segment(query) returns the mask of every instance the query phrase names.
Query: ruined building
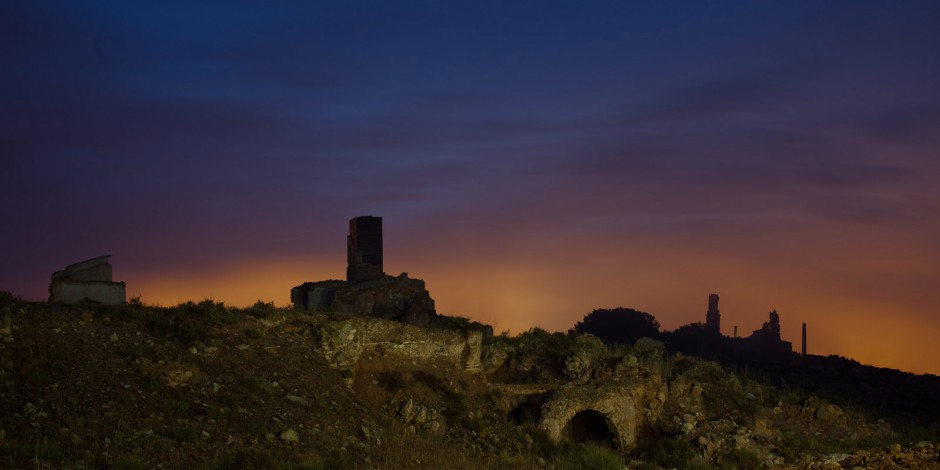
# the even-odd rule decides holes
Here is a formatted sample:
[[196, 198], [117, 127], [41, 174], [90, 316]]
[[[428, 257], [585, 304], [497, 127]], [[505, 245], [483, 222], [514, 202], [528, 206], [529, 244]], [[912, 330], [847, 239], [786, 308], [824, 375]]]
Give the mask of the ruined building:
[[708, 308], [704, 324], [696, 323], [682, 327], [669, 334], [668, 341], [671, 349], [682, 352], [717, 359], [740, 361], [777, 361], [793, 359], [792, 343], [782, 340], [781, 333], [780, 317], [776, 310], [770, 312], [768, 320], [748, 337], [738, 337], [736, 325], [733, 329], [735, 334], [731, 337], [722, 335], [720, 329], [719, 295], [711, 294], [708, 298]]
[[92, 301], [108, 305], [116, 305], [125, 303], [126, 297], [126, 286], [124, 282], [112, 282], [112, 265], [108, 262], [109, 254], [69, 265], [64, 270], [53, 273], [49, 288], [50, 302], [75, 303], [85, 301]]
[[715, 333], [720, 334], [720, 315], [718, 307], [719, 297], [717, 294], [711, 294], [708, 298], [708, 309], [706, 315], [706, 319], [705, 326], [706, 330]]
[[349, 220], [349, 234], [347, 238], [347, 281], [354, 282], [377, 280], [384, 277], [382, 239], [382, 217], [361, 216]]
[[762, 327], [752, 333], [752, 335], [741, 340], [740, 352], [750, 359], [766, 360], [783, 359], [793, 356], [792, 343], [781, 339], [780, 320], [779, 315], [774, 308], [769, 314], [768, 321], [763, 323]]
[[291, 300], [295, 307], [311, 311], [331, 311], [393, 319], [426, 326], [437, 316], [433, 302], [423, 280], [410, 278], [404, 273], [396, 277], [385, 275], [383, 266], [382, 217], [362, 216], [350, 220], [347, 241], [347, 281], [329, 280], [304, 283], [291, 289]]

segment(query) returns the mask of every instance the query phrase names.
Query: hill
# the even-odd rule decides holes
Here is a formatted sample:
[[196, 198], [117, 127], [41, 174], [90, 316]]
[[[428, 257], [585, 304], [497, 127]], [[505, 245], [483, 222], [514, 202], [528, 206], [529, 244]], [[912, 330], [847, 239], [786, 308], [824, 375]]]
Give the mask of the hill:
[[928, 426], [901, 430], [862, 407], [844, 408], [796, 387], [782, 387], [764, 377], [688, 355], [667, 353], [662, 343], [642, 338], [632, 346], [608, 347], [591, 335], [552, 334], [536, 329], [515, 337], [488, 338], [479, 331], [461, 329], [457, 318], [444, 327], [426, 328], [389, 320], [330, 312], [313, 314], [260, 303], [248, 309], [234, 309], [209, 301], [164, 308], [133, 303], [119, 306], [30, 303], [5, 295], [0, 296], [0, 404], [0, 460], [10, 468], [593, 468], [641, 468], [878, 467], [933, 468], [940, 466], [935, 436]]

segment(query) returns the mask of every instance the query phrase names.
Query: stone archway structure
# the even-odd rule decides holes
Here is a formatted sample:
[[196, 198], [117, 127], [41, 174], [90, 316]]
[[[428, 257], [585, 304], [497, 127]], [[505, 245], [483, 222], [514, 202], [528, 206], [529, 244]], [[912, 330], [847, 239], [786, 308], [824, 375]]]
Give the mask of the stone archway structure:
[[637, 406], [635, 398], [629, 389], [621, 386], [604, 387], [564, 386], [543, 406], [540, 427], [555, 441], [571, 440], [578, 441], [598, 441], [598, 438], [609, 443], [618, 450], [625, 451], [633, 447], [636, 441], [637, 423]]

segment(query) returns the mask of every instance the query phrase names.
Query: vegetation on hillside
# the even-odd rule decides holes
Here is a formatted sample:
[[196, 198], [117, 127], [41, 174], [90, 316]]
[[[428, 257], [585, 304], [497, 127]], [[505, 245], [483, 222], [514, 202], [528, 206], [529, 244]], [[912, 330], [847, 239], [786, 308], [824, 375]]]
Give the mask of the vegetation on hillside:
[[[880, 371], [843, 360], [815, 358], [819, 363], [777, 364], [773, 370], [748, 364], [721, 365], [688, 355], [657, 352], [655, 340], [628, 341], [641, 331], [663, 335], [652, 315], [629, 309], [597, 310], [578, 323], [583, 330], [613, 312], [631, 328], [608, 345], [577, 327], [566, 333], [551, 333], [537, 327], [516, 336], [498, 335], [482, 351], [492, 363], [506, 363], [483, 376], [433, 362], [391, 362], [382, 357], [363, 358], [354, 376], [330, 367], [318, 349], [317, 325], [350, 317], [340, 313], [308, 313], [260, 301], [244, 309], [209, 300], [168, 307], [147, 306], [136, 300], [123, 306], [34, 304], [0, 291], [0, 461], [13, 468], [201, 468], [317, 469], [322, 468], [612, 468], [756, 468], [777, 457], [786, 462], [818, 462], [832, 454], [846, 455], [861, 467], [891, 461], [916, 465], [937, 452], [921, 443], [937, 441], [936, 415], [930, 420], [930, 379]], [[492, 384], [565, 387], [614, 379], [624, 373], [624, 385], [655, 376], [669, 383], [660, 418], [639, 431], [636, 446], [621, 452], [597, 442], [553, 442], [539, 426], [538, 393], [530, 403], [520, 402]], [[878, 415], [891, 417], [891, 403], [874, 410], [863, 401], [838, 401], [818, 392], [827, 381], [834, 394], [861, 395], [863, 389], [894, 400], [906, 399], [926, 410], [924, 420], [877, 423]], [[446, 320], [446, 329], [480, 327], [465, 319]], [[757, 454], [754, 444], [773, 449], [772, 455]], [[826, 375], [853, 385], [833, 385]], [[817, 381], [817, 390], [799, 381]], [[890, 389], [893, 382], [907, 391]]]

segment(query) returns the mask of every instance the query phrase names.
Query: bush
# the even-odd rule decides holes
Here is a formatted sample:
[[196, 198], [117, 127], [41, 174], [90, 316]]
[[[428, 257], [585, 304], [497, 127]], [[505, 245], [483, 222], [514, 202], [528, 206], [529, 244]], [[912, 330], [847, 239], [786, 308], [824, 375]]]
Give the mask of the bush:
[[689, 461], [694, 458], [695, 453], [688, 441], [684, 440], [677, 440], [669, 438], [663, 438], [652, 442], [638, 451], [649, 460], [655, 462], [661, 466], [668, 468], [685, 468]]
[[204, 468], [215, 470], [242, 469], [277, 470], [317, 470], [327, 468], [319, 458], [311, 457], [299, 461], [287, 455], [283, 455], [277, 451], [257, 450], [239, 450], [216, 458], [215, 462]]
[[561, 456], [559, 464], [561, 469], [582, 470], [620, 470], [623, 466], [623, 462], [619, 454], [610, 449], [593, 445], [578, 445], [567, 449]]
[[0, 304], [5, 304], [17, 302], [18, 298], [14, 296], [10, 291], [0, 290]]
[[732, 449], [728, 454], [723, 457], [721, 464], [721, 469], [751, 470], [761, 468], [762, 463], [758, 455], [752, 451], [745, 449]]
[[277, 309], [273, 302], [266, 303], [260, 300], [257, 301], [244, 312], [251, 316], [258, 318], [267, 318], [276, 313]]
[[659, 339], [660, 335], [660, 324], [651, 314], [628, 308], [616, 308], [614, 309], [597, 309], [589, 313], [569, 331], [573, 333], [588, 333], [600, 338], [604, 343], [611, 344], [619, 343], [626, 344], [633, 344], [637, 340], [644, 337]]
[[178, 442], [183, 443], [189, 443], [194, 442], [198, 434], [197, 430], [194, 427], [185, 425], [178, 425], [171, 430], [171, 437]]
[[146, 323], [148, 331], [156, 337], [170, 338], [183, 344], [188, 344], [198, 341], [205, 341], [210, 324], [219, 322], [231, 324], [238, 320], [234, 311], [228, 308], [221, 302], [216, 302], [207, 299], [197, 303], [190, 301], [180, 304], [175, 307], [155, 311]]

